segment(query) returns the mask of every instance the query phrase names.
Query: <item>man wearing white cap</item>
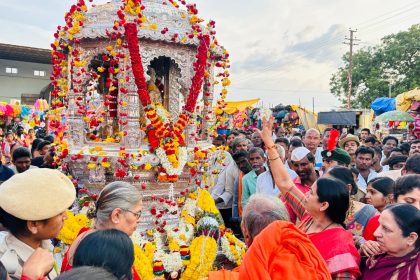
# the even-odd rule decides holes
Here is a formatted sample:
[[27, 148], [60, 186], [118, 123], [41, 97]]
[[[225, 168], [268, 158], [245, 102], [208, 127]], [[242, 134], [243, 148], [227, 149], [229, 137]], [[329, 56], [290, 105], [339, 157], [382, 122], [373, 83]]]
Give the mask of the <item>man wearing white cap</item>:
[[[0, 188], [0, 221], [9, 232], [6, 236], [0, 243], [0, 260], [4, 265], [10, 276], [20, 280], [22, 273], [22, 267], [28, 259], [31, 254], [38, 248], [44, 248], [52, 251], [53, 247], [50, 240], [57, 237], [63, 225], [64, 220], [67, 218], [66, 209], [71, 206], [75, 199], [76, 195], [74, 186], [69, 178], [57, 170], [45, 169], [30, 169], [25, 172], [15, 175], [10, 179], [3, 183]], [[57, 277], [58, 271], [52, 270], [48, 275], [49, 280]]]
[[298, 175], [294, 180], [295, 185], [304, 193], [308, 192], [313, 184], [317, 179], [318, 175], [315, 169], [315, 160], [314, 156], [307, 148], [303, 147], [299, 147], [293, 150], [291, 158], [293, 167], [295, 171]]
[[[319, 176], [315, 168], [315, 158], [313, 154], [307, 148], [303, 147], [298, 147], [293, 150], [291, 157], [291, 162], [294, 170], [298, 176], [293, 181], [297, 188], [299, 188], [305, 195], [309, 191], [314, 182], [316, 181]], [[294, 213], [288, 209], [291, 220], [294, 224], [296, 221], [296, 217]]]

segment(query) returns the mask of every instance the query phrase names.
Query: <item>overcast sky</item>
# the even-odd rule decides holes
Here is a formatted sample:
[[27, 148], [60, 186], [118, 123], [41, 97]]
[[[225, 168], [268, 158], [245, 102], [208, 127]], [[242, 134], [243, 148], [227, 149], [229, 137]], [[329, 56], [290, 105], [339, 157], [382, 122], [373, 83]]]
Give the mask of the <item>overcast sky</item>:
[[[323, 111], [336, 108], [340, 104], [329, 92], [329, 79], [341, 64], [341, 57], [348, 50], [348, 46], [342, 43], [350, 27], [358, 30], [355, 36], [361, 40], [356, 49], [378, 44], [381, 37], [407, 29], [413, 24], [420, 22], [420, 1], [406, 0], [319, 0], [315, 1], [305, 0], [196, 0], [199, 15], [206, 19], [215, 19], [219, 42], [227, 48], [231, 55], [232, 65], [232, 83], [228, 100], [240, 100], [261, 97], [264, 106], [280, 104], [301, 104], [312, 110], [312, 100], [315, 99], [315, 111]], [[47, 48], [53, 40], [52, 36], [57, 26], [64, 24], [64, 14], [76, 0], [0, 0], [0, 42], [36, 47]], [[107, 1], [93, 1], [97, 3], [102, 3]]]

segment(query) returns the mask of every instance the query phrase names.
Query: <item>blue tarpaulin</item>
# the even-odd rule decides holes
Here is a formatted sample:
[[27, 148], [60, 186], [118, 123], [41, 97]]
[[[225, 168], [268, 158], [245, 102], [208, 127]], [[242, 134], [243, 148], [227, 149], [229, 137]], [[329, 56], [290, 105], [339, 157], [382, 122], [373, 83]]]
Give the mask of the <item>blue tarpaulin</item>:
[[371, 109], [376, 113], [374, 114], [378, 116], [381, 114], [390, 111], [396, 110], [396, 100], [395, 98], [381, 97], [374, 100], [371, 105]]

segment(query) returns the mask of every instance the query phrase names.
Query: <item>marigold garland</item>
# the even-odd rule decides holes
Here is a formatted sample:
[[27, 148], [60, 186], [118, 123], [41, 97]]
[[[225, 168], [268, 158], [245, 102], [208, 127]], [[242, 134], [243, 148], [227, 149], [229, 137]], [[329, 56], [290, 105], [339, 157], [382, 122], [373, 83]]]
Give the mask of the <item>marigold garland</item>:
[[69, 245], [75, 240], [80, 230], [85, 227], [90, 227], [91, 223], [91, 222], [87, 217], [86, 215], [80, 213], [76, 215], [75, 215], [70, 211], [67, 210], [66, 213], [67, 214], [67, 218], [64, 222], [63, 226], [57, 238], [57, 239], [61, 240], [64, 244]]
[[142, 249], [138, 244], [134, 244], [134, 255], [135, 253], [134, 267], [141, 279], [148, 280], [146, 279], [151, 279], [155, 278], [155, 276], [153, 272], [153, 259], [155, 248], [155, 247], [151, 242], [146, 243]]
[[202, 235], [195, 238], [192, 242], [190, 248], [191, 257], [189, 265], [186, 269], [182, 274], [180, 279], [185, 280], [194, 280], [203, 278], [208, 276], [209, 272], [213, 269], [213, 264], [216, 257], [217, 251], [217, 243], [215, 239], [207, 236]]

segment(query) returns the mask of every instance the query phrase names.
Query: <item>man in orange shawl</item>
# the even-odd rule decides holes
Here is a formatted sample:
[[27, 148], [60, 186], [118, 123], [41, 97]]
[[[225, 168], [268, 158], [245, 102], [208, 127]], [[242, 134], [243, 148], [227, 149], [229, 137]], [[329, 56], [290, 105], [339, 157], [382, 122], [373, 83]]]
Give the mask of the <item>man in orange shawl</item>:
[[283, 221], [276, 221], [271, 224], [260, 233], [255, 239], [246, 254], [240, 268], [239, 279], [243, 280], [260, 279], [331, 279], [330, 273], [324, 260], [307, 235], [296, 228], [292, 223]]
[[209, 276], [209, 280], [223, 279], [227, 280], [248, 279], [331, 279], [325, 262], [320, 254], [306, 235], [300, 231], [292, 224], [288, 222], [289, 218], [288, 213], [282, 202], [278, 198], [261, 194], [254, 194], [250, 199], [243, 213], [243, 217], [241, 227], [245, 238], [245, 242], [249, 248], [240, 267], [237, 268], [233, 271], [223, 270], [210, 272]]

